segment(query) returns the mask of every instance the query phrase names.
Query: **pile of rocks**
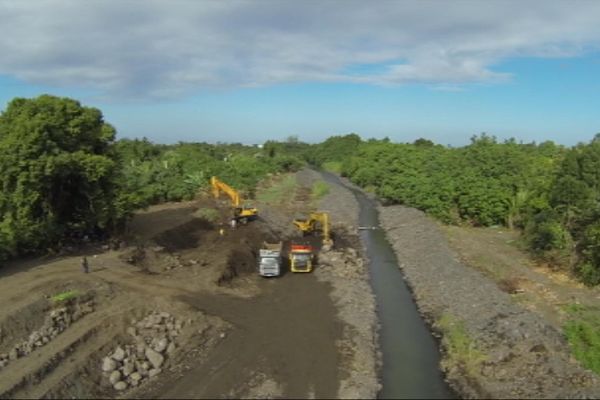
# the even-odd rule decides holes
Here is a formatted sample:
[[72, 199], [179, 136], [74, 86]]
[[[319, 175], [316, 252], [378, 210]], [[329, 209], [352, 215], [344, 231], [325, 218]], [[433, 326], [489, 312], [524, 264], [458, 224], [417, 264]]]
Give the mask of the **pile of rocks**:
[[338, 277], [342, 277], [359, 280], [363, 279], [365, 272], [364, 261], [355, 249], [351, 248], [345, 248], [345, 249], [323, 252], [323, 251], [319, 253], [319, 265], [324, 268], [333, 267], [330, 272]]
[[0, 368], [5, 367], [9, 362], [28, 355], [37, 348], [47, 344], [59, 334], [66, 330], [70, 325], [85, 315], [94, 311], [94, 304], [92, 300], [62, 307], [51, 310], [46, 316], [42, 327], [29, 335], [28, 339], [17, 344], [7, 354], [0, 354]]
[[148, 379], [161, 373], [167, 357], [171, 356], [177, 348], [175, 341], [182, 331], [183, 327], [183, 321], [178, 320], [168, 313], [153, 311], [141, 321], [132, 321], [132, 325], [127, 328], [127, 332], [133, 339], [133, 343], [117, 346], [115, 350], [102, 360], [101, 369], [110, 384], [116, 390], [121, 391], [131, 387], [136, 387]]

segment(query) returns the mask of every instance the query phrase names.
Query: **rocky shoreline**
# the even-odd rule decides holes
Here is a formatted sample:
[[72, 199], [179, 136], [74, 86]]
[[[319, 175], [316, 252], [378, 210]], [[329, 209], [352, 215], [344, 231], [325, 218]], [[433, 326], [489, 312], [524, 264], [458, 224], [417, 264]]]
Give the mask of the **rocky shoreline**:
[[448, 246], [445, 238], [436, 224], [420, 211], [402, 206], [379, 207], [380, 223], [393, 247], [406, 280], [414, 294], [414, 298], [423, 316], [441, 338], [443, 356], [442, 367], [451, 386], [463, 398], [596, 398], [600, 396], [600, 384], [595, 374], [583, 368], [570, 356], [568, 346], [562, 334], [539, 316], [515, 303], [508, 294], [502, 291], [488, 278], [479, 272], [460, 263]]

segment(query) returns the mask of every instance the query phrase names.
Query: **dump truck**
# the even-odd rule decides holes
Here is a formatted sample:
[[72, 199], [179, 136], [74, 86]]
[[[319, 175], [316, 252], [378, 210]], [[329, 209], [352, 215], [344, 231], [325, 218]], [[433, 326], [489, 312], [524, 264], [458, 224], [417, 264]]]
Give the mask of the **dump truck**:
[[290, 270], [293, 272], [304, 273], [311, 272], [313, 267], [313, 247], [309, 245], [299, 244], [292, 244], [290, 250]]
[[259, 263], [258, 268], [260, 276], [271, 277], [279, 276], [281, 272], [282, 256], [282, 242], [276, 243], [268, 243], [264, 242], [262, 247], [259, 251]]

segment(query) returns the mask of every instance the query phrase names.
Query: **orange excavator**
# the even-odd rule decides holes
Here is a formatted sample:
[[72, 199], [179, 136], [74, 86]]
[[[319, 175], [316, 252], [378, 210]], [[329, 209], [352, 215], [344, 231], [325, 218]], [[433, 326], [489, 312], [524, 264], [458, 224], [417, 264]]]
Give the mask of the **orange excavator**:
[[243, 201], [239, 192], [220, 180], [214, 175], [211, 179], [211, 186], [214, 197], [219, 199], [220, 192], [223, 192], [229, 196], [233, 207], [233, 217], [237, 222], [246, 223], [251, 220], [255, 219], [258, 215], [258, 210], [255, 208], [243, 205]]

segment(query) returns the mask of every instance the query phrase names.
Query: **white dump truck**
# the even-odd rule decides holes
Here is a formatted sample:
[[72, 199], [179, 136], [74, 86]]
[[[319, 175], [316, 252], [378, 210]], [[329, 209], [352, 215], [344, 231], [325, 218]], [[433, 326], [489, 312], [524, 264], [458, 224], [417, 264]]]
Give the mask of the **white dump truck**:
[[278, 276], [281, 274], [282, 254], [282, 242], [276, 243], [268, 243], [264, 242], [259, 254], [259, 273], [261, 276], [270, 277]]

